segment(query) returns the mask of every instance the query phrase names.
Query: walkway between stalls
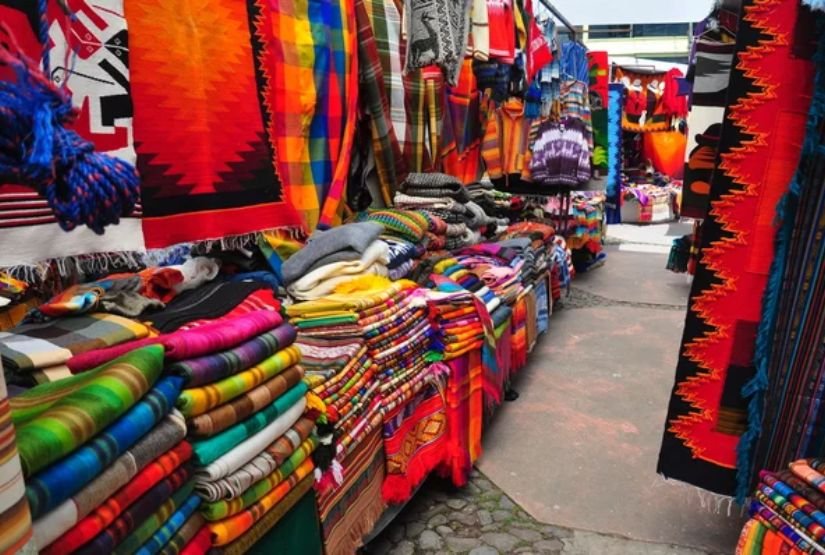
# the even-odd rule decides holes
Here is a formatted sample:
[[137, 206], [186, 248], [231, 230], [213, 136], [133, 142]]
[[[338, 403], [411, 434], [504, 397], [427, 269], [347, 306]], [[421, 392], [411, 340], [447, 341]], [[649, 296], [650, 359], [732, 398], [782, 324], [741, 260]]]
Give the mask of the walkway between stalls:
[[683, 484], [666, 482], [654, 471], [677, 358], [689, 289], [688, 278], [664, 270], [672, 238], [691, 232], [688, 224], [664, 224], [648, 226], [609, 226], [607, 265], [577, 277], [564, 307], [552, 315], [549, 335], [541, 338], [527, 365], [514, 382], [521, 398], [500, 408], [485, 435], [484, 454], [469, 485], [459, 491], [439, 480], [429, 479], [415, 497], [376, 539], [363, 550], [368, 555], [436, 555], [467, 552], [471, 555], [538, 554], [585, 555], [691, 555], [732, 553], [743, 521], [737, 508], [714, 504], [713, 498]]

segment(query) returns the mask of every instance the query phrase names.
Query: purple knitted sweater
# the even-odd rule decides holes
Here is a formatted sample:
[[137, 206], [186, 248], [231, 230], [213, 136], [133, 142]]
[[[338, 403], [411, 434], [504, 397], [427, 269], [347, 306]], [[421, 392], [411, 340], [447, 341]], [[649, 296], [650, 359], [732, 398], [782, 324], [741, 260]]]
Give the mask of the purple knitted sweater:
[[576, 186], [587, 182], [591, 176], [591, 156], [585, 122], [576, 118], [566, 118], [560, 122], [543, 122], [537, 131], [537, 138], [534, 143], [530, 168], [533, 182], [550, 185], [559, 185]]

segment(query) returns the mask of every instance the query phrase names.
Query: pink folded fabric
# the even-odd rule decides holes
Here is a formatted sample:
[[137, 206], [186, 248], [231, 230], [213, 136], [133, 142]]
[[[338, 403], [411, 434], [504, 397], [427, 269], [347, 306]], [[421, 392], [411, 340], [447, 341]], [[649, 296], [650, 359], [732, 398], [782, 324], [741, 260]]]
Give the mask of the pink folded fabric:
[[134, 349], [148, 345], [161, 344], [165, 346], [165, 356], [167, 361], [175, 361], [184, 360], [228, 349], [279, 326], [284, 322], [283, 318], [277, 311], [261, 310], [235, 318], [222, 320], [189, 330], [175, 332], [141, 340], [126, 343], [113, 347], [86, 352], [70, 358], [66, 364], [73, 373], [79, 373], [104, 364]]

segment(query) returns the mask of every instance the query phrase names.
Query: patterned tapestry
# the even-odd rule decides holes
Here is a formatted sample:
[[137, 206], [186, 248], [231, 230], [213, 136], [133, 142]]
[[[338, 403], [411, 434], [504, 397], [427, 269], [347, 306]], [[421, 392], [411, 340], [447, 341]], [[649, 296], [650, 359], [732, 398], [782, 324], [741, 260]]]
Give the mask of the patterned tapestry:
[[[56, 2], [49, 2], [47, 15], [52, 79], [59, 84], [65, 84], [73, 95], [73, 102], [80, 112], [74, 128], [83, 138], [93, 142], [98, 150], [134, 164], [136, 158], [133, 141], [127, 25], [123, 15], [123, 0], [73, 0], [67, 3], [74, 13], [74, 19], [69, 19]], [[109, 251], [137, 251], [145, 248], [140, 220], [136, 217], [122, 219], [119, 225], [107, 227], [105, 235], [99, 236], [84, 226], [67, 233], [60, 229], [44, 197], [26, 186], [0, 183], [0, 231], [4, 239], [0, 257], [0, 267], [31, 265], [41, 261]], [[19, 44], [32, 59], [39, 60], [43, 50], [37, 38], [38, 21], [37, 2], [25, 2], [18, 0], [0, 0], [0, 20], [8, 24]], [[66, 59], [69, 47], [78, 53], [74, 58]], [[2, 67], [0, 78], [4, 78]]]
[[777, 202], [786, 191], [798, 163], [812, 86], [813, 63], [793, 56], [790, 44], [798, 7], [797, 3], [780, 0], [747, 0], [737, 40], [737, 61], [731, 76], [725, 120], [731, 122], [721, 133], [719, 170], [714, 174], [710, 190], [710, 209], [702, 231], [702, 253], [692, 288], [673, 392], [657, 470], [667, 477], [681, 480], [724, 495], [734, 494], [738, 442], [747, 425], [747, 407], [741, 389], [754, 374], [754, 344], [761, 311], [761, 302], [773, 256], [774, 222]]
[[588, 55], [590, 82], [590, 103], [592, 114], [594, 141], [593, 166], [603, 171], [607, 170], [608, 166], [608, 88], [609, 76], [608, 53], [604, 51], [588, 51]]

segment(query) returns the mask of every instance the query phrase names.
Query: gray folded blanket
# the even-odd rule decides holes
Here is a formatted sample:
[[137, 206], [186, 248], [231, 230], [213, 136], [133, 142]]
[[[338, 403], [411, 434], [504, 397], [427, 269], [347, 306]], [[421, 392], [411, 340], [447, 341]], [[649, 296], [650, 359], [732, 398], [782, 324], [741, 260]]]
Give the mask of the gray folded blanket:
[[344, 260], [360, 259], [360, 254], [364, 252], [368, 246], [380, 236], [384, 229], [382, 225], [376, 222], [359, 222], [340, 226], [324, 231], [316, 231], [310, 238], [305, 246], [285, 261], [282, 267], [282, 274], [285, 284], [289, 285], [306, 275], [310, 270], [332, 262], [338, 262]]

